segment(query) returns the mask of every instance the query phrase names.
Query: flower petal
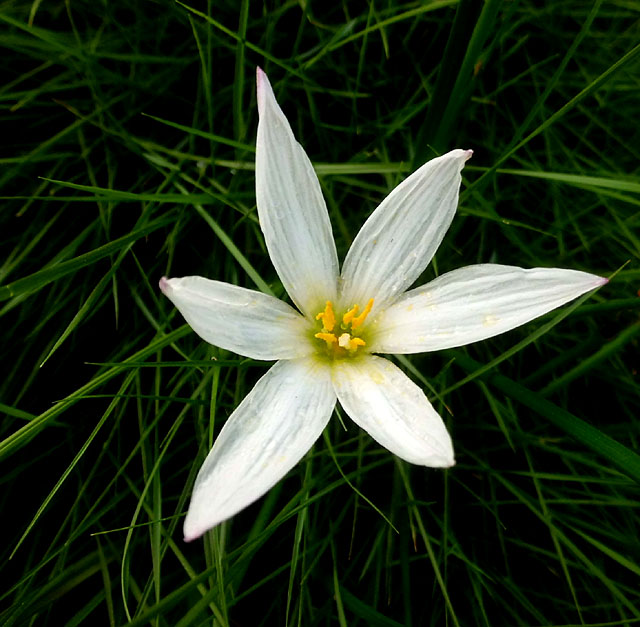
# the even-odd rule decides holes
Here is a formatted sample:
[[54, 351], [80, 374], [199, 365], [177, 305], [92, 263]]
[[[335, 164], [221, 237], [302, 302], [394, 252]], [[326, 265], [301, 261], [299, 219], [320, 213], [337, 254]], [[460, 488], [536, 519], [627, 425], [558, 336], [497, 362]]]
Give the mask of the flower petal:
[[179, 310], [187, 322], [200, 337], [209, 343], [250, 358], [265, 360], [290, 359], [310, 354], [313, 350], [310, 335], [309, 322], [287, 304], [271, 296], [252, 290], [196, 276], [160, 280], [160, 288]]
[[309, 359], [277, 362], [259, 381], [226, 422], [197, 476], [184, 527], [185, 540], [189, 541], [198, 537], [210, 528], [231, 517], [263, 495], [287, 473], [308, 451], [322, 432], [328, 421], [335, 405], [335, 394], [332, 388], [329, 367]]
[[378, 316], [374, 342], [370, 346], [375, 352], [392, 353], [411, 353], [431, 351], [460, 346], [497, 335], [521, 325], [607, 282], [601, 277], [575, 270], [538, 268], [529, 269], [493, 264], [480, 264], [466, 267], [447, 273], [425, 285], [408, 292], [389, 308]]
[[435, 253], [451, 223], [457, 206], [461, 177], [460, 173], [465, 163], [472, 155], [472, 151], [457, 149], [428, 162], [406, 179], [389, 194], [367, 220], [353, 242], [345, 260], [342, 272], [342, 306], [367, 303], [370, 298], [375, 298], [375, 310], [379, 311], [392, 302], [414, 282], [426, 267]]
[[369, 355], [357, 359], [335, 361], [333, 380], [339, 402], [350, 417], [384, 447], [408, 462], [433, 467], [449, 467], [455, 464], [451, 439], [442, 420], [420, 388], [414, 383], [396, 366], [385, 358]]
[[266, 74], [257, 68], [257, 83], [259, 118], [256, 153], [256, 194], [259, 219], [271, 260], [288, 294], [299, 309], [308, 316], [312, 316], [323, 308], [326, 300], [335, 301], [337, 288], [338, 260], [327, 209], [315, 171], [303, 148], [297, 142], [286, 118], [277, 103]]

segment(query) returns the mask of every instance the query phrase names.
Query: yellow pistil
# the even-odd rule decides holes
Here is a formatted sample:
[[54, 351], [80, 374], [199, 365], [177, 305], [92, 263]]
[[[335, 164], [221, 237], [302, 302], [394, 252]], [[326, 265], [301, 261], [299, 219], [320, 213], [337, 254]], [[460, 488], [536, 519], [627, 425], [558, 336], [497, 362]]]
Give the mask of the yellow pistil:
[[356, 337], [351, 337], [349, 333], [343, 333], [338, 339], [338, 345], [341, 347], [353, 352], [360, 346], [365, 346], [366, 342], [360, 338]]
[[363, 312], [358, 316], [353, 318], [351, 322], [351, 328], [354, 329], [358, 328], [365, 320], [370, 312], [372, 308], [374, 303], [374, 299], [372, 297], [368, 302]]
[[326, 301], [325, 309], [321, 312], [316, 315], [316, 320], [322, 320], [323, 327], [323, 331], [329, 332], [333, 331], [336, 322], [332, 304], [331, 301]]

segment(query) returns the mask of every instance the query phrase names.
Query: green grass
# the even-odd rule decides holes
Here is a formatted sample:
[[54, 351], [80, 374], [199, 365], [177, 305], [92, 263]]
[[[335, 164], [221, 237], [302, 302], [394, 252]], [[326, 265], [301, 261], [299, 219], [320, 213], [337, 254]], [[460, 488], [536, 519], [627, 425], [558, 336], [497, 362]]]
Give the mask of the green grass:
[[[640, 177], [638, 3], [629, 1], [343, 2], [183, 2], [14, 2], [1, 3], [0, 146], [0, 303], [3, 375], [0, 381], [3, 541], [0, 622], [4, 625], [335, 625], [364, 626], [640, 625], [639, 435]], [[319, 172], [341, 258], [367, 215], [407, 173], [435, 154], [460, 146], [476, 151], [465, 169], [459, 213], [425, 278], [477, 262], [575, 268], [614, 278], [596, 294], [508, 334], [464, 348], [397, 360], [431, 397], [452, 431], [458, 464], [446, 472], [401, 463], [347, 420], [334, 416], [322, 439], [290, 474], [257, 503], [194, 543], [183, 544], [181, 527], [196, 472], [225, 420], [268, 366], [203, 344], [156, 288], [159, 277], [197, 274], [284, 296], [257, 225], [254, 186], [256, 64], [266, 69], [281, 105]]]

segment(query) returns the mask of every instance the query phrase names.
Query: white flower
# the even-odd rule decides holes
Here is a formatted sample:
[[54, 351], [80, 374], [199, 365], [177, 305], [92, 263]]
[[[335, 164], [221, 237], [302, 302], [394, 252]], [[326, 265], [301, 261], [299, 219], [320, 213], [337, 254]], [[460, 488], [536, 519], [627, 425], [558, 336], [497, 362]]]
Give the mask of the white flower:
[[229, 417], [198, 474], [184, 528], [185, 540], [191, 540], [243, 509], [264, 494], [298, 462], [321, 434], [338, 400], [347, 414], [385, 448], [410, 463], [442, 468], [454, 465], [453, 445], [443, 422], [424, 394], [394, 363], [373, 353], [415, 353], [465, 345], [513, 329], [607, 282], [603, 278], [575, 270], [538, 268], [530, 269], [491, 264], [475, 265], [449, 272], [421, 287], [407, 291], [429, 263], [455, 215], [463, 165], [471, 156], [471, 150], [455, 150], [428, 162], [396, 187], [365, 222], [346, 256], [341, 274], [326, 206], [311, 162], [294, 137], [288, 122], [277, 103], [266, 75], [258, 68], [257, 83], [259, 118], [256, 159], [256, 194], [259, 219], [272, 263], [297, 310], [270, 295], [197, 276], [160, 280], [160, 287], [200, 337], [212, 344], [253, 359], [277, 361]]

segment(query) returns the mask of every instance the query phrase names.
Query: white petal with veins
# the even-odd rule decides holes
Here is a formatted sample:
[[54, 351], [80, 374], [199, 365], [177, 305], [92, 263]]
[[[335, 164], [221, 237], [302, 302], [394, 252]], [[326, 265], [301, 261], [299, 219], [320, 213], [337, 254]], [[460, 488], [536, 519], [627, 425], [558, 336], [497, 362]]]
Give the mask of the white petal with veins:
[[353, 359], [336, 360], [333, 369], [333, 381], [338, 400], [348, 415], [380, 444], [404, 460], [416, 464], [433, 467], [449, 467], [455, 464], [451, 439], [442, 420], [420, 388], [407, 377], [400, 369], [387, 359], [371, 355]]
[[347, 254], [342, 271], [342, 304], [347, 307], [356, 304], [364, 305], [371, 297], [375, 299], [374, 312], [379, 312], [391, 303], [415, 281], [431, 260], [450, 225], [457, 207], [461, 177], [460, 173], [465, 163], [472, 155], [472, 151], [457, 149], [428, 162], [397, 186], [371, 215], [358, 233]]
[[185, 540], [189, 541], [200, 536], [207, 530], [232, 516], [258, 499], [294, 467], [319, 437], [331, 416], [336, 398], [331, 383], [329, 366], [308, 359], [279, 361], [263, 376], [226, 422], [197, 476], [184, 527]]
[[162, 279], [160, 285], [163, 292], [175, 305], [189, 324], [200, 337], [209, 343], [247, 357], [264, 360], [289, 359], [310, 354], [314, 349], [309, 338], [311, 328], [308, 321], [290, 306], [278, 299], [260, 292], [196, 276], [182, 278]]
[[607, 282], [601, 277], [575, 270], [548, 268], [525, 269], [497, 264], [479, 264], [458, 269], [445, 274], [425, 285], [405, 293], [398, 301], [378, 316], [375, 338], [371, 351], [396, 354], [425, 352], [461, 346], [497, 335], [526, 323]]
[[326, 300], [335, 301], [337, 288], [338, 260], [327, 209], [315, 171], [304, 150], [296, 140], [285, 116], [277, 103], [266, 75], [257, 69], [259, 120], [256, 151], [256, 196], [259, 219], [271, 260], [288, 294], [299, 309], [308, 316], [312, 316], [323, 307]]

